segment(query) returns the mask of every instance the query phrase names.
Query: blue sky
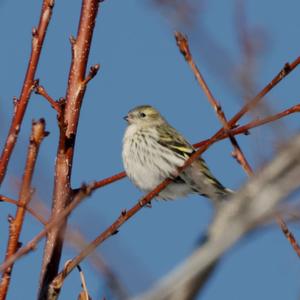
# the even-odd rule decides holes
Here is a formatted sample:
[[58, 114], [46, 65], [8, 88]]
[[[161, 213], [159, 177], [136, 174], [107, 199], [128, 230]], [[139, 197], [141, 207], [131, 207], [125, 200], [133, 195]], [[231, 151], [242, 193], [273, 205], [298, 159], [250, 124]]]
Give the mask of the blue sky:
[[[123, 1], [107, 0], [100, 7], [89, 61], [89, 65], [101, 63], [101, 70], [89, 84], [83, 104], [78, 132], [72, 179], [73, 188], [83, 183], [105, 178], [122, 170], [121, 152], [122, 138], [126, 125], [122, 117], [135, 105], [150, 104], [158, 108], [171, 124], [184, 134], [191, 143], [210, 137], [219, 128], [220, 124], [176, 46], [173, 35], [175, 30], [181, 30], [189, 36], [191, 51], [215, 97], [219, 100], [227, 116], [232, 116], [243, 104], [243, 91], [239, 74], [246, 64], [238, 33], [241, 27], [237, 19], [236, 1], [189, 1], [193, 4], [200, 3], [197, 13], [188, 16], [189, 23], [177, 17], [170, 8], [163, 9], [150, 1], [132, 0]], [[151, 209], [146, 208], [122, 227], [119, 233], [104, 243], [98, 250], [131, 293], [135, 294], [149, 287], [189, 255], [211, 219], [211, 207], [209, 201], [200, 197], [193, 196], [171, 202], [154, 202]], [[299, 282], [300, 268], [298, 259], [275, 224], [242, 240], [226, 255], [202, 295], [202, 299], [295, 299], [299, 297]], [[285, 63], [294, 59], [300, 54], [299, 32], [300, 24], [299, 14], [300, 2], [295, 0], [271, 2], [254, 0], [244, 1], [247, 29], [258, 50], [246, 71], [252, 71], [253, 95], [269, 82]], [[20, 93], [30, 51], [31, 28], [38, 23], [41, 1], [2, 1], [0, 3], [0, 28], [2, 39], [0, 54], [0, 115], [0, 146], [2, 147], [13, 111], [12, 98]], [[50, 135], [43, 141], [33, 182], [39, 198], [50, 208], [58, 132], [55, 113], [41, 97], [32, 95], [16, 149], [13, 155], [1, 193], [17, 198], [16, 186], [22, 174], [32, 119], [45, 117]], [[68, 1], [56, 1], [52, 20], [48, 31], [37, 74], [40, 82], [54, 98], [63, 97], [65, 93], [70, 62], [69, 36], [76, 34], [81, 2], [73, 0], [71, 5]], [[89, 241], [93, 239], [115, 219], [123, 208], [130, 208], [142, 194], [127, 178], [96, 192], [72, 214], [70, 224], [81, 230]], [[295, 115], [273, 125], [253, 130], [250, 136], [240, 136], [238, 140], [250, 163], [256, 170], [269, 160], [283, 138], [288, 138], [300, 128]], [[36, 251], [18, 262], [14, 269], [8, 299], [32, 299], [36, 296], [43, 246], [42, 242]], [[231, 158], [231, 144], [226, 140], [211, 147], [203, 156], [215, 174], [225, 185], [237, 190], [247, 179], [239, 165]], [[297, 69], [267, 96], [265, 110], [275, 112], [296, 104], [300, 97], [299, 86], [300, 69]], [[111, 297], [101, 277], [86, 260], [81, 266], [85, 273], [89, 290], [93, 299], [103, 296]], [[7, 237], [7, 214], [15, 214], [12, 205], [2, 203], [0, 214], [0, 252], [4, 257]], [[80, 288], [78, 272], [73, 272], [66, 282], [60, 299], [75, 299]], [[28, 215], [21, 239], [24, 244], [42, 229], [41, 225]], [[74, 249], [66, 247], [63, 254], [62, 264], [77, 253]], [[296, 235], [300, 228], [297, 224], [291, 227]]]

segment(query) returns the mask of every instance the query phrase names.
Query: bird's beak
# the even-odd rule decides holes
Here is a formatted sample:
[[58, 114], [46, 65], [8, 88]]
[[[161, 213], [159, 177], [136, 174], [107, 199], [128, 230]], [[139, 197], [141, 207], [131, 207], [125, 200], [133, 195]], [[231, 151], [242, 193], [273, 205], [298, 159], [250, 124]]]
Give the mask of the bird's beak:
[[124, 120], [128, 122], [128, 115], [127, 115], [123, 117]]

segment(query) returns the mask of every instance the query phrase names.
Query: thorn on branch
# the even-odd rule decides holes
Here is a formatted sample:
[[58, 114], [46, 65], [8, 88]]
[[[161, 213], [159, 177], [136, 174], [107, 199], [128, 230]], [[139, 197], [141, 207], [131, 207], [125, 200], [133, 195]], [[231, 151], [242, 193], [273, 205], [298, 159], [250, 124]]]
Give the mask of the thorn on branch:
[[18, 241], [17, 245], [17, 249], [21, 248], [23, 244], [22, 242]]
[[177, 45], [180, 51], [186, 60], [189, 61], [191, 60], [191, 55], [188, 43], [188, 40], [186, 36], [179, 32], [175, 32], [175, 37]]
[[121, 216], [125, 217], [124, 216], [126, 215], [127, 211], [128, 210], [124, 209], [121, 211]]
[[118, 229], [117, 231], [116, 229], [114, 232], [113, 231], [111, 235], [115, 235], [119, 233]]

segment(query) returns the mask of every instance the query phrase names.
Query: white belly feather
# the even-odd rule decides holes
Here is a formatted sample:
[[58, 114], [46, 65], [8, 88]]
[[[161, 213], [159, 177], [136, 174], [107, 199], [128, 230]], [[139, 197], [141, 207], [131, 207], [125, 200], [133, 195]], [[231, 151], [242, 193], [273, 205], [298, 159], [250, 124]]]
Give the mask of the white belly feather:
[[[185, 159], [176, 155], [172, 151], [161, 145], [157, 142], [158, 138], [156, 131], [152, 129], [147, 129], [148, 133], [151, 131], [152, 138], [145, 140], [144, 135], [146, 133], [138, 129], [136, 125], [132, 124], [126, 130], [123, 141], [123, 149], [122, 153], [124, 166], [126, 172], [128, 176], [134, 183], [137, 187], [146, 192], [148, 192], [152, 190], [166, 178], [171, 177], [177, 173], [177, 169], [184, 164]], [[171, 199], [187, 195], [192, 192], [191, 188], [187, 185], [183, 183], [172, 183], [158, 195], [162, 198]]]

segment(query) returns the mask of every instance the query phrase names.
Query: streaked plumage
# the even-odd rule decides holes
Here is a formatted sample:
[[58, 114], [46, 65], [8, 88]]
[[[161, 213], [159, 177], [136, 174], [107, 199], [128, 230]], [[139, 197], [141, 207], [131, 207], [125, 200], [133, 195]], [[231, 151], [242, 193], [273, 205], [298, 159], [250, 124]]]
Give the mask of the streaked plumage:
[[231, 191], [223, 186], [212, 174], [202, 158], [197, 159], [178, 176], [176, 177], [177, 171], [195, 150], [164, 118], [160, 114], [157, 110], [150, 106], [144, 105], [132, 109], [125, 118], [128, 124], [123, 140], [123, 149], [122, 154], [124, 167], [128, 176], [138, 188], [145, 192], [149, 192], [155, 188], [160, 182], [169, 177], [173, 179], [173, 182], [160, 192], [159, 197], [163, 199], [174, 199], [179, 197], [183, 197], [191, 193], [198, 193], [211, 199], [215, 202], [225, 198]]

